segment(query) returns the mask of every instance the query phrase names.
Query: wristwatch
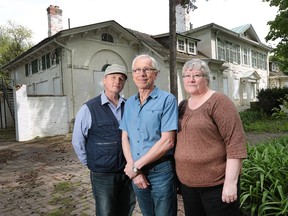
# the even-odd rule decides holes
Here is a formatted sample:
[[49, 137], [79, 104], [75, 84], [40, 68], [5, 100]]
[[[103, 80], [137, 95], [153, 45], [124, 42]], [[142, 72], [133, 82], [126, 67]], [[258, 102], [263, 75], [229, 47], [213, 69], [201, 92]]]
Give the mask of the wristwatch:
[[132, 170], [134, 173], [138, 173], [139, 170], [138, 169], [135, 165], [135, 164], [134, 162], [132, 166]]

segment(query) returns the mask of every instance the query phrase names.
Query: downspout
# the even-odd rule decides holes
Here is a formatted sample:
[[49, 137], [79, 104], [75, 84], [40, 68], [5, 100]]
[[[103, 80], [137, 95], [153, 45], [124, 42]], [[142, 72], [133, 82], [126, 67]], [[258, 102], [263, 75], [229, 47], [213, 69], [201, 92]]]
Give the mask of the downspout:
[[[53, 40], [53, 41], [57, 44], [66, 49], [70, 51], [71, 67], [71, 83], [72, 99], [72, 109], [73, 119], [75, 116], [75, 108], [74, 91], [74, 84], [73, 79], [74, 81], [73, 74], [73, 59], [74, 49], [72, 49], [65, 45], [57, 41], [55, 37]], [[63, 84], [63, 63], [61, 68], [62, 82], [62, 90], [64, 93]]]

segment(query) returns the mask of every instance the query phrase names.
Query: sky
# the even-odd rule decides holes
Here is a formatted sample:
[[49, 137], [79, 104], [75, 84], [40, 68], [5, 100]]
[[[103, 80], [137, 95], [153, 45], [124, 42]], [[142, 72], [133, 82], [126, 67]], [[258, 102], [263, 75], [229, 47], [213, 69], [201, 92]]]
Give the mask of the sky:
[[[155, 35], [169, 32], [169, 0], [97, 0], [83, 0], [79, 1], [75, 0], [0, 0], [0, 25], [7, 25], [8, 19], [33, 31], [32, 41], [36, 44], [44, 39], [48, 37], [48, 21], [46, 9], [51, 5], [57, 5], [62, 9], [63, 23], [64, 29], [68, 29], [68, 20], [70, 20], [70, 28], [111, 20], [114, 20], [124, 27], [145, 33]], [[277, 13], [277, 8], [269, 6], [269, 3], [258, 0], [196, 0], [197, 9], [190, 12], [190, 21], [194, 28], [211, 23], [214, 23], [229, 29], [247, 24], [251, 24], [262, 43], [269, 44], [265, 42], [265, 37], [269, 31], [268, 21], [274, 20]]]

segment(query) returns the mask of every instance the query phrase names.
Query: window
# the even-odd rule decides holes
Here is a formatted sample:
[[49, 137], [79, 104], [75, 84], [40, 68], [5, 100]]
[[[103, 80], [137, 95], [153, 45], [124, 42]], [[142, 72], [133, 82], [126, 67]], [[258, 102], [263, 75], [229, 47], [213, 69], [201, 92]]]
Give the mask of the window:
[[223, 41], [218, 38], [217, 39], [218, 53], [218, 60], [225, 60], [225, 46]]
[[38, 71], [43, 71], [42, 64], [42, 57], [38, 59]]
[[252, 67], [257, 68], [257, 55], [256, 51], [252, 50], [251, 53], [252, 63]]
[[41, 58], [41, 60], [42, 70], [46, 70], [47, 66], [46, 68], [46, 55], [43, 55]]
[[38, 72], [38, 59], [34, 60], [32, 62], [32, 74], [34, 74]]
[[240, 45], [236, 45], [236, 49], [237, 61], [238, 64], [241, 64], [241, 53], [240, 49], [241, 51]]
[[278, 72], [278, 68], [279, 69], [277, 64], [273, 62], [272, 63], [272, 71], [274, 72]]
[[195, 42], [190, 42], [189, 40], [188, 45], [188, 53], [192, 54], [196, 54], [196, 47]]
[[32, 65], [33, 64], [29, 63], [25, 65], [25, 74], [27, 77], [31, 75], [32, 75]]
[[243, 47], [242, 49], [242, 53], [243, 63], [245, 65], [250, 65], [249, 61], [250, 57], [249, 56], [249, 50], [247, 48]]
[[225, 48], [226, 48], [225, 59], [227, 62], [232, 62], [232, 43], [227, 41], [226, 41]]
[[46, 69], [47, 69], [51, 67], [50, 58], [50, 53], [48, 53], [45, 55], [45, 59]]
[[177, 42], [177, 50], [180, 51], [184, 52], [185, 50], [185, 44], [184, 40], [180, 39], [178, 39]]
[[101, 37], [101, 40], [107, 42], [114, 43], [114, 39], [113, 36], [107, 33], [103, 33]]
[[60, 50], [58, 49], [54, 49], [56, 50], [53, 50], [50, 54], [51, 65], [54, 65], [59, 64], [59, 60], [60, 62], [59, 57]]
[[236, 44], [233, 44], [232, 51], [232, 58], [233, 62], [240, 64], [241, 64], [240, 50], [240, 46]]

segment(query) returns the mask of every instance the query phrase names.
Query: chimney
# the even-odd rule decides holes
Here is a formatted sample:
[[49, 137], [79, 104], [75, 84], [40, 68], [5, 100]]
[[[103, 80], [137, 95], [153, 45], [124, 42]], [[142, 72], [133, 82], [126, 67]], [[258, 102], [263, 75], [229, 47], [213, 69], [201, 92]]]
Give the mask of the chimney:
[[187, 31], [191, 29], [190, 22], [190, 16], [188, 12], [187, 13], [187, 9], [182, 7], [180, 3], [182, 2], [178, 0], [176, 0], [176, 9], [175, 7], [176, 15], [176, 31], [177, 33], [181, 33]]
[[63, 29], [62, 15], [62, 11], [59, 7], [59, 6], [50, 5], [47, 9], [48, 19], [48, 37], [52, 36], [57, 33]]

